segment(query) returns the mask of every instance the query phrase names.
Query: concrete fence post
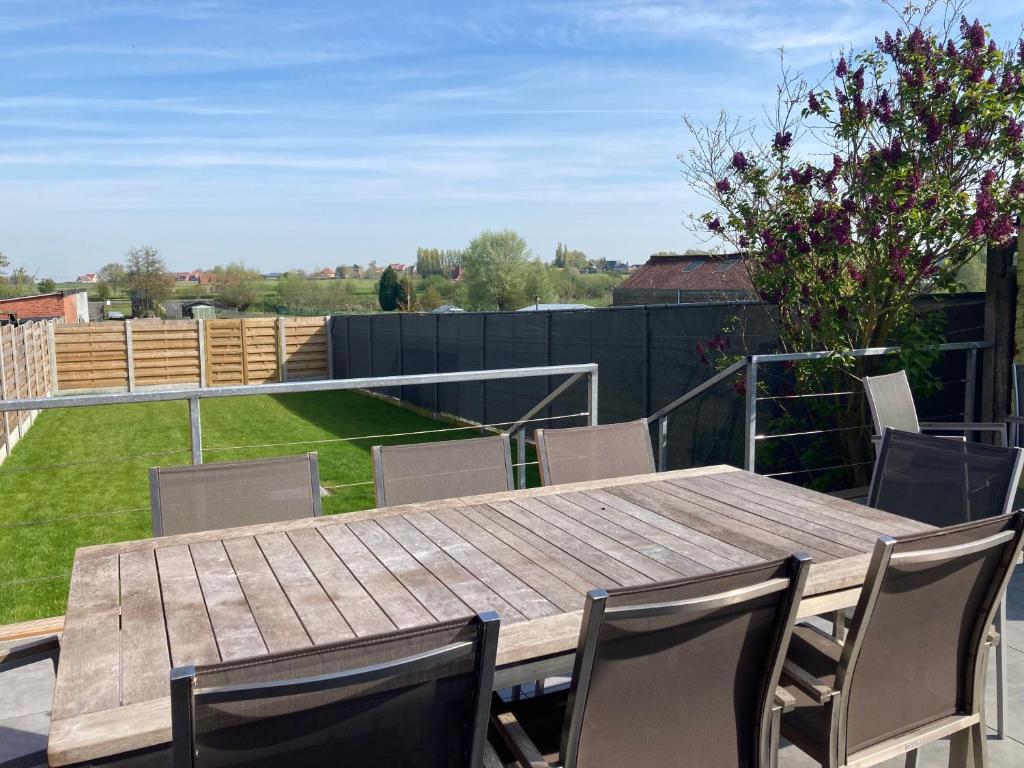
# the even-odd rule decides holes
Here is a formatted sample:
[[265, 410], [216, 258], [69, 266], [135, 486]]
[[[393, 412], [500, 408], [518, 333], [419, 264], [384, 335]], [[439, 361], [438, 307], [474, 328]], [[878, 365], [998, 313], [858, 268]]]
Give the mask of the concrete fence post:
[[279, 381], [287, 381], [288, 377], [287, 366], [287, 339], [285, 321], [284, 317], [279, 316], [276, 321], [277, 329], [277, 351], [278, 373]]
[[59, 387], [57, 361], [54, 321], [47, 322], [47, 337], [49, 364], [49, 394], [56, 395], [59, 391]]
[[199, 369], [199, 383], [200, 387], [206, 387], [208, 384], [206, 345], [206, 319], [197, 319]]
[[[6, 353], [4, 347], [5, 326], [0, 326], [0, 399], [8, 399], [7, 378], [5, 367], [5, 361]], [[9, 413], [5, 411], [2, 415], [4, 442], [4, 447], [7, 453], [10, 454], [10, 422]], [[12, 349], [13, 347], [13, 336], [12, 338]]]
[[[11, 337], [12, 359], [12, 364], [14, 384], [14, 397], [18, 398], [22, 396], [19, 372], [19, 360], [17, 340], [17, 333], [19, 326], [12, 327]], [[22, 438], [22, 411], [16, 411], [14, 416], [15, 424], [18, 434], [18, 439]], [[24, 339], [24, 334], [22, 329], [22, 339]], [[8, 435], [10, 440], [10, 431]]]
[[124, 323], [126, 352], [127, 382], [128, 391], [131, 392], [135, 390], [135, 376], [133, 350], [132, 325], [132, 321], [126, 319]]

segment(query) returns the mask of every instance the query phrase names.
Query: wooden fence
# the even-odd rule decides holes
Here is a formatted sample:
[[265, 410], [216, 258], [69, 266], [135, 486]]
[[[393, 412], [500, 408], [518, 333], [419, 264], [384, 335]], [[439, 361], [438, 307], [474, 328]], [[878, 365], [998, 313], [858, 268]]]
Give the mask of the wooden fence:
[[146, 388], [176, 386], [217, 386], [330, 378], [331, 356], [326, 317], [278, 317], [207, 320], [143, 320], [60, 325], [54, 327], [55, 350], [53, 364], [58, 390], [63, 393], [87, 391], [133, 391]]
[[[43, 397], [52, 393], [52, 334], [54, 322], [29, 322], [19, 326], [6, 325], [0, 326], [0, 399]], [[37, 412], [23, 412], [0, 413], [0, 462], [6, 459], [14, 445], [19, 441], [34, 420]]]

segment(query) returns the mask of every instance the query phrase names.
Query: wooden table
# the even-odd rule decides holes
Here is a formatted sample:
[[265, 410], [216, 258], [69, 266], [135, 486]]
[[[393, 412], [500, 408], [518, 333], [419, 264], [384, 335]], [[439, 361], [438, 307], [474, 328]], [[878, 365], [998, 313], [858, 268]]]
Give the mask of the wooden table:
[[494, 609], [501, 615], [498, 684], [506, 685], [557, 669], [571, 668], [585, 594], [590, 588], [637, 584], [727, 569], [805, 551], [814, 558], [800, 615], [812, 615], [855, 604], [871, 550], [879, 534], [904, 535], [928, 530], [928, 526], [725, 466], [534, 489], [295, 521], [83, 548], [75, 554], [48, 745], [49, 764], [60, 766], [167, 744], [170, 739], [169, 672], [171, 666], [215, 662], [335, 641]]

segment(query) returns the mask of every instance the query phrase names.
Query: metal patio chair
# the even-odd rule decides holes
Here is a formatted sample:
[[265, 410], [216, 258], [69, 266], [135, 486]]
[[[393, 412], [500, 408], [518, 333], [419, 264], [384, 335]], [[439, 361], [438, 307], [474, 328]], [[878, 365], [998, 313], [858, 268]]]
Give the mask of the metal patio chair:
[[[884, 432], [869, 491], [868, 506], [936, 526], [949, 526], [1006, 514], [1011, 511], [1024, 461], [1024, 452], [1019, 448], [1007, 448], [943, 439], [939, 437], [905, 432], [888, 428]], [[1004, 735], [1007, 706], [1006, 652], [1004, 643], [996, 648], [997, 697], [996, 730], [1000, 739]], [[997, 632], [1003, 633], [1006, 622], [1005, 596], [1000, 602], [995, 624]]]
[[317, 453], [254, 460], [168, 467], [154, 467], [149, 470], [151, 506], [154, 536], [171, 535], [318, 516], [322, 515]]
[[477, 616], [256, 658], [171, 670], [172, 755], [174, 768], [219, 768], [223, 766], [270, 766], [277, 768], [336, 765], [436, 768], [474, 768], [494, 764], [495, 757], [486, 740], [499, 626], [498, 614], [491, 612]]
[[[943, 431], [967, 434], [973, 432], [990, 432], [994, 434], [999, 445], [1007, 446], [1007, 425], [1002, 423], [966, 422], [919, 422], [914, 399], [905, 370], [890, 374], [863, 377], [864, 388], [871, 412], [875, 430], [874, 441], [878, 443], [886, 427], [914, 433]], [[964, 437], [956, 436], [958, 440]]]
[[868, 767], [905, 754], [907, 767], [916, 765], [917, 748], [951, 735], [950, 766], [985, 765], [986, 741], [983, 707], [988, 646], [997, 640], [989, 629], [1024, 541], [1024, 515], [1019, 512], [896, 540], [883, 535], [876, 544], [847, 639], [843, 645], [819, 629], [801, 624], [794, 630], [787, 659], [787, 671], [800, 672], [791, 676], [789, 690], [798, 703], [782, 717], [782, 735], [826, 768]]
[[811, 559], [804, 554], [782, 560], [720, 573], [636, 587], [591, 591], [587, 596], [569, 692], [504, 703], [495, 697], [491, 723], [525, 768], [554, 765], [570, 768], [699, 765], [703, 768], [735, 767], [770, 768], [777, 758], [779, 719], [789, 697], [776, 691]]
[[1013, 398], [1014, 414], [1005, 418], [1009, 431], [1009, 444], [1016, 447], [1024, 447], [1024, 430], [1020, 429], [1024, 421], [1024, 363], [1015, 363], [1013, 367]]
[[377, 507], [383, 507], [504, 491], [514, 490], [513, 467], [508, 434], [487, 437], [393, 446], [372, 446], [372, 452]]
[[635, 421], [601, 425], [558, 429], [536, 429], [535, 436], [542, 486], [615, 478], [657, 472], [647, 419], [643, 418]]

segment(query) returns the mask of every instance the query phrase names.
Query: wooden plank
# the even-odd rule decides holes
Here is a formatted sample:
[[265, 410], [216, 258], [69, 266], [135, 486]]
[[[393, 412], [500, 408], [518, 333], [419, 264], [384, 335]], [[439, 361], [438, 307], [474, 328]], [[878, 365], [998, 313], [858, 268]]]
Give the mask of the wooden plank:
[[52, 710], [54, 718], [69, 717], [117, 707], [120, 703], [120, 667], [119, 560], [115, 555], [96, 557], [76, 557], [70, 585], [63, 637], [63, 643]]
[[170, 650], [172, 666], [212, 663], [220, 660], [215, 637], [205, 605], [203, 595], [188, 545], [178, 545], [155, 549], [164, 605], [164, 613]]
[[708, 495], [714, 494], [716, 498], [726, 498], [730, 504], [750, 511], [759, 510], [759, 513], [780, 521], [789, 520], [803, 521], [808, 529], [821, 533], [818, 528], [830, 530], [836, 541], [854, 549], [862, 549], [865, 543], [871, 546], [877, 538], [877, 534], [858, 525], [855, 518], [838, 519], [823, 515], [820, 509], [811, 511], [792, 505], [787, 505], [751, 492], [733, 485], [719, 483], [713, 478], [697, 478], [685, 481], [688, 486]]
[[284, 532], [264, 534], [256, 537], [258, 544], [314, 644], [328, 643], [354, 636], [354, 633]]
[[503, 623], [525, 620], [525, 616], [456, 561], [402, 516], [381, 519], [379, 525], [424, 567], [428, 569], [438, 580], [476, 613], [492, 610], [498, 612]]
[[65, 620], [64, 615], [4, 625], [0, 625], [0, 642], [5, 642], [62, 633]]
[[671, 535], [673, 541], [687, 556], [716, 570], [722, 570], [759, 562], [763, 559], [741, 548], [720, 540], [630, 501], [601, 490], [592, 489], [587, 491], [565, 493], [564, 498], [586, 506], [588, 499], [600, 504], [602, 513], [624, 525], [622, 517], [631, 517], [656, 530], [662, 530]]
[[162, 698], [68, 718], [54, 718], [50, 725], [47, 753], [47, 763], [54, 768], [85, 763], [112, 755], [128, 753], [140, 749], [169, 743], [171, 738], [170, 697]]
[[650, 490], [658, 492], [662, 491], [687, 498], [698, 504], [704, 504], [703, 499], [709, 500], [726, 514], [735, 517], [739, 516], [759, 527], [765, 524], [757, 521], [764, 521], [799, 532], [798, 541], [807, 541], [838, 556], [847, 556], [862, 552], [873, 543], [870, 539], [857, 537], [801, 517], [773, 510], [765, 506], [746, 501], [737, 494], [730, 494], [702, 484], [689, 484], [690, 480], [700, 481], [701, 477], [678, 482], [670, 482], [662, 486], [653, 484]]
[[[526, 583], [562, 610], [573, 610], [579, 608], [583, 595], [600, 576], [595, 571], [592, 583], [571, 570], [554, 564], [550, 571], [530, 558], [529, 553], [544, 560], [544, 555], [511, 533], [495, 526], [496, 530], [490, 530], [478, 521], [479, 517], [470, 510], [448, 509], [413, 516], [414, 523], [427, 517], [436, 519]], [[509, 545], [508, 540], [517, 544], [519, 548]]]
[[596, 513], [561, 496], [555, 495], [529, 501], [533, 504], [547, 506], [570, 518], [659, 563], [682, 575], [695, 575], [711, 572], [711, 568], [678, 552], [673, 546], [667, 546], [653, 539], [660, 539], [668, 544], [672, 537], [654, 528], [646, 528], [630, 517], [618, 520], [614, 520], [600, 512]]
[[307, 528], [290, 532], [289, 538], [323, 588], [357, 636], [365, 636], [394, 630], [395, 626], [315, 528]]
[[267, 649], [258, 627], [222, 542], [203, 542], [192, 545], [190, 549], [221, 659], [225, 661], [266, 654]]
[[612, 575], [626, 579], [626, 583], [645, 583], [649, 581], [678, 578], [679, 574], [671, 569], [665, 567], [606, 536], [586, 527], [542, 504], [542, 500], [524, 498], [515, 503], [501, 502], [490, 506], [550, 540], [556, 545], [568, 551], [586, 551], [579, 547], [581, 543], [606, 561], [600, 569], [615, 571]]
[[323, 525], [318, 531], [356, 578], [397, 627], [404, 628], [430, 623], [432, 616], [409, 591], [398, 581], [345, 525]]
[[301, 622], [253, 537], [224, 539], [223, 544], [268, 652], [275, 652], [310, 646], [311, 641]]
[[761, 558], [770, 560], [784, 557], [796, 551], [805, 551], [817, 560], [838, 557], [848, 550], [829, 541], [817, 541], [793, 529], [677, 487], [666, 483], [664, 488], [652, 486], [635, 486], [611, 489], [611, 493], [650, 509], [743, 549]]
[[442, 621], [470, 615], [474, 612], [428, 570], [417, 561], [381, 528], [378, 521], [365, 520], [346, 525], [377, 558], [420, 602], [437, 620]]
[[762, 496], [805, 509], [815, 511], [831, 519], [855, 520], [857, 524], [876, 533], [896, 536], [924, 532], [930, 528], [926, 525], [913, 520], [877, 510], [870, 507], [816, 492], [750, 473], [737, 473], [720, 476], [720, 480], [724, 483], [748, 489]]
[[438, 519], [427, 513], [420, 513], [392, 519], [408, 521], [446, 553], [526, 617], [532, 619], [560, 612], [558, 607], [524, 581], [513, 571], [507, 569], [467, 541]]
[[161, 592], [154, 551], [138, 551], [120, 555], [121, 603], [121, 704], [129, 704], [169, 695], [169, 679], [170, 661]]
[[[515, 517], [503, 514], [496, 507], [509, 502], [496, 502], [492, 505], [476, 505], [473, 512], [489, 521], [485, 524], [487, 529], [544, 567], [567, 580], [570, 572], [576, 577], [570, 583], [582, 586], [582, 592], [601, 586], [643, 583], [647, 581], [643, 576], [583, 542], [556, 529], [553, 539], [550, 531], [546, 533], [533, 530], [534, 517], [518, 506], [513, 509]], [[529, 553], [519, 544], [505, 536], [506, 532], [513, 534], [517, 540], [530, 546]]]

